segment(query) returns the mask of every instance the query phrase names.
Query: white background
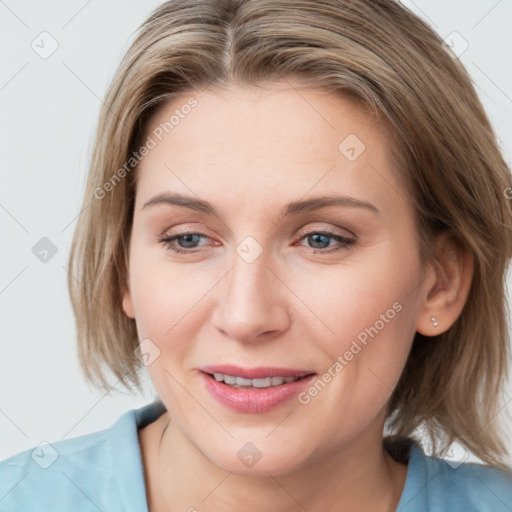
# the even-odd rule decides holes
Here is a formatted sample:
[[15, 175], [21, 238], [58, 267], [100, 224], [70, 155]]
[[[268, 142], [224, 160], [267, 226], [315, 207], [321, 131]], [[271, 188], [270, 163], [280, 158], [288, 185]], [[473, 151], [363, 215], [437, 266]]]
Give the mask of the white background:
[[[136, 29], [161, 1], [83, 0], [45, 2], [0, 0], [0, 126], [1, 162], [0, 215], [1, 237], [0, 313], [1, 317], [0, 400], [0, 460], [44, 441], [51, 441], [74, 437], [108, 427], [126, 410], [139, 407], [153, 400], [150, 383], [144, 397], [114, 390], [107, 394], [95, 390], [85, 382], [77, 363], [74, 321], [66, 285], [66, 270], [71, 239], [81, 205], [91, 144], [101, 101], [118, 64], [133, 38]], [[402, 2], [428, 22], [444, 38], [456, 30], [470, 46], [459, 56], [472, 76], [510, 164], [512, 151], [512, 0], [416, 0]], [[43, 60], [30, 45], [44, 30], [58, 42], [58, 49], [49, 57]], [[32, 247], [43, 237], [48, 237], [57, 247], [58, 253], [45, 264], [32, 254]]]

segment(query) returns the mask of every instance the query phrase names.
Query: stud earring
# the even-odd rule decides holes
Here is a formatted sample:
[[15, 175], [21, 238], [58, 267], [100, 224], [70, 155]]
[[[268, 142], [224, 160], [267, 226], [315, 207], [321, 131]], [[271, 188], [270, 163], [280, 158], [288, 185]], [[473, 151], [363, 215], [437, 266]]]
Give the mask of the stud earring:
[[434, 317], [430, 317], [430, 318], [432, 322], [434, 327], [437, 327], [438, 325], [437, 319]]

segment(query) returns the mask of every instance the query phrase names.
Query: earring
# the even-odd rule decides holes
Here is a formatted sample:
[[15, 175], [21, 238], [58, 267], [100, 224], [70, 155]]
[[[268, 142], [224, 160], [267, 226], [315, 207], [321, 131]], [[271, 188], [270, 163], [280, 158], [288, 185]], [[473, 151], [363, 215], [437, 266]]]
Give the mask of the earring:
[[430, 317], [430, 319], [432, 322], [434, 327], [437, 327], [438, 325], [437, 319], [434, 317]]

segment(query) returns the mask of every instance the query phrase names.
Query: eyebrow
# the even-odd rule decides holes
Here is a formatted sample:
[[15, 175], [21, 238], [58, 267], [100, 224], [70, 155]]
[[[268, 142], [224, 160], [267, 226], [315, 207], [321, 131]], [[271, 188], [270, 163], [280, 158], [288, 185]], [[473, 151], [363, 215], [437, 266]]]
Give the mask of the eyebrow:
[[[295, 201], [285, 205], [281, 212], [281, 216], [291, 216], [314, 211], [331, 206], [339, 206], [361, 208], [377, 214], [381, 212], [376, 206], [369, 202], [346, 196], [331, 195], [318, 197], [302, 201]], [[143, 205], [142, 209], [155, 205], [162, 204], [174, 205], [213, 215], [216, 214], [215, 208], [207, 201], [181, 194], [173, 194], [163, 193], [155, 196], [150, 199]]]

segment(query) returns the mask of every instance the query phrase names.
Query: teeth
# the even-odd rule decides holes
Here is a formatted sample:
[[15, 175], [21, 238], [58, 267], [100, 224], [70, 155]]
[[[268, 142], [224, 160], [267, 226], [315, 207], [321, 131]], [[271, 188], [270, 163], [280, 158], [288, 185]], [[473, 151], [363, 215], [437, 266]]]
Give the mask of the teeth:
[[215, 380], [229, 385], [235, 387], [245, 387], [266, 388], [292, 382], [299, 379], [299, 377], [272, 377], [256, 379], [248, 379], [236, 376], [232, 376], [219, 373], [214, 373], [213, 376]]
[[231, 385], [236, 384], [236, 377], [225, 375], [224, 378], [224, 382]]
[[[235, 382], [236, 385], [243, 386], [250, 386], [252, 383], [251, 379], [247, 379], [240, 377], [236, 377]], [[230, 381], [232, 377], [228, 376], [225, 376], [224, 381], [225, 383], [232, 384]], [[228, 379], [230, 380], [225, 380]]]
[[270, 378], [252, 379], [251, 384], [255, 387], [259, 388], [263, 388], [272, 386], [272, 378], [268, 377]]

